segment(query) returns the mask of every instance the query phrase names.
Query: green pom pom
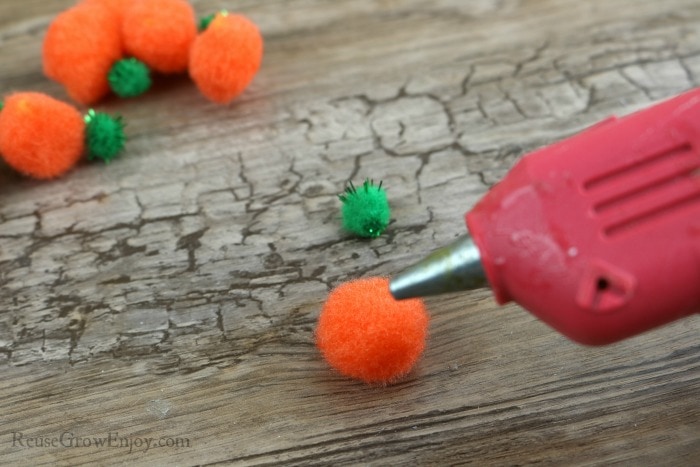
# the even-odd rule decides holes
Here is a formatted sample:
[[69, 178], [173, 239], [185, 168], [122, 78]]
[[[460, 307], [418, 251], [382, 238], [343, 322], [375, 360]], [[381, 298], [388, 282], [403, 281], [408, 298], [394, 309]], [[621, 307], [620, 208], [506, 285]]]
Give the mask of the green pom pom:
[[214, 14], [211, 14], [201, 18], [199, 24], [198, 29], [200, 33], [205, 31], [216, 16], [216, 13], [212, 13]]
[[227, 10], [222, 10], [217, 13], [211, 14], [201, 18], [198, 27], [200, 33], [204, 32], [209, 26], [211, 22], [215, 19], [217, 15], [225, 16], [229, 15]]
[[118, 61], [113, 65], [108, 74], [108, 80], [111, 88], [115, 94], [123, 98], [139, 96], [149, 89], [151, 85], [150, 70], [144, 63], [134, 58], [126, 58]]
[[105, 113], [97, 112], [91, 109], [85, 117], [86, 125], [86, 142], [88, 149], [88, 160], [100, 159], [107, 163], [115, 158], [123, 149], [126, 138], [124, 132], [124, 124], [119, 116], [113, 117]]
[[375, 186], [372, 180], [367, 179], [358, 189], [350, 182], [349, 186], [339, 198], [343, 204], [342, 211], [343, 227], [361, 237], [376, 238], [388, 227], [390, 219], [390, 209], [386, 194], [382, 187], [382, 182]]

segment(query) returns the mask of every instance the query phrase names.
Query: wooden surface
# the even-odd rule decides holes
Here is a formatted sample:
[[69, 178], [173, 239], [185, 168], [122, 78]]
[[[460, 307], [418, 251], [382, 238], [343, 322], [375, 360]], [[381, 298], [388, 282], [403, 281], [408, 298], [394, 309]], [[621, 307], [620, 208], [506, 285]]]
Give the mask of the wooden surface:
[[[208, 104], [186, 77], [162, 78], [148, 95], [129, 101], [107, 101], [98, 108], [122, 114], [128, 123], [129, 146], [123, 157], [107, 166], [84, 164], [59, 181], [37, 183], [0, 168], [0, 464], [262, 464], [501, 464], [700, 465], [700, 319], [696, 316], [614, 346], [587, 349], [567, 341], [515, 305], [497, 307], [487, 290], [427, 301], [432, 315], [429, 346], [416, 370], [399, 385], [372, 388], [339, 376], [327, 367], [314, 346], [313, 333], [319, 309], [331, 287], [354, 277], [394, 273], [463, 232], [462, 214], [525, 153], [574, 133], [612, 113], [623, 114], [700, 84], [700, 4], [695, 0], [473, 0], [340, 0], [238, 1], [195, 1], [200, 16], [222, 7], [246, 13], [259, 24], [267, 40], [264, 66], [251, 88], [230, 107]], [[63, 89], [41, 76], [40, 45], [48, 22], [71, 1], [3, 0], [0, 4], [0, 91], [40, 90], [66, 100]], [[394, 211], [388, 233], [373, 241], [360, 241], [340, 231], [338, 198], [346, 180], [383, 179]], [[59, 438], [82, 445], [78, 447], [17, 446], [16, 437]], [[87, 437], [130, 438], [134, 448], [85, 446]], [[181, 446], [145, 448], [145, 437]]]

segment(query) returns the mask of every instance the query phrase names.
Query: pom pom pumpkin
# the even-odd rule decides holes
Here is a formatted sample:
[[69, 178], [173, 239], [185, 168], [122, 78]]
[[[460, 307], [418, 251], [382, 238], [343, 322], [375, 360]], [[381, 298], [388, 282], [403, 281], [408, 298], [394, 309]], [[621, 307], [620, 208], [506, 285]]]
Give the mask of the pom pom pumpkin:
[[13, 94], [7, 97], [0, 115], [0, 154], [7, 163], [17, 171], [38, 179], [50, 179], [64, 174], [78, 162], [84, 150], [84, 130], [85, 126], [82, 115], [71, 106], [39, 93], [26, 92]]
[[334, 289], [330, 294], [320, 314], [316, 331], [317, 344], [327, 362], [344, 375], [370, 383], [390, 383], [407, 374], [417, 361], [425, 347], [429, 318], [421, 299], [397, 301], [390, 295], [388, 279], [376, 277], [347, 282]]
[[244, 16], [224, 13], [220, 13], [207, 25], [205, 30], [195, 40], [190, 53], [189, 66], [190, 75], [202, 94], [213, 102], [225, 104], [237, 97], [250, 83], [261, 66], [263, 51], [263, 39], [256, 25]]

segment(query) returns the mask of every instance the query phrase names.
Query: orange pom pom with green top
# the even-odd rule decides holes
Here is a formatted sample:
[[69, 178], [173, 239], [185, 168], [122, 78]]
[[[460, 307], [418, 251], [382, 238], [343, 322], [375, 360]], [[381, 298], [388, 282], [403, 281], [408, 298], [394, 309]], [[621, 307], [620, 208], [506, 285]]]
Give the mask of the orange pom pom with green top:
[[96, 2], [90, 2], [79, 4], [61, 13], [53, 20], [48, 29], [43, 44], [43, 66], [46, 76], [62, 84], [72, 99], [82, 104], [87, 105], [97, 102], [109, 92], [108, 73], [113, 64], [122, 57], [120, 26], [115, 14], [103, 4]]
[[126, 52], [140, 60], [154, 70], [163, 73], [176, 73], [186, 71], [187, 67], [190, 48], [197, 34], [196, 17], [194, 11], [188, 2], [184, 0], [140, 0], [131, 2], [124, 12], [122, 23], [122, 35]]
[[422, 299], [413, 299], [398, 301], [393, 298], [389, 290], [389, 281], [385, 278], [376, 277], [350, 281], [339, 286], [331, 292], [320, 314], [316, 331], [316, 342], [327, 362], [344, 375], [370, 383], [390, 383], [406, 375], [412, 368], [425, 348], [429, 318]]
[[0, 154], [7, 163], [17, 171], [39, 179], [48, 179], [60, 176], [66, 172], [78, 162], [84, 150], [85, 124], [81, 115], [76, 109], [69, 105], [39, 93], [26, 92], [13, 94], [7, 97], [0, 113]]
[[263, 40], [259, 30], [255, 24], [244, 16], [222, 12], [217, 15], [194, 41], [190, 55], [189, 69], [190, 75], [202, 93], [209, 99], [215, 102], [225, 104], [237, 97], [251, 82], [261, 65], [263, 53]]

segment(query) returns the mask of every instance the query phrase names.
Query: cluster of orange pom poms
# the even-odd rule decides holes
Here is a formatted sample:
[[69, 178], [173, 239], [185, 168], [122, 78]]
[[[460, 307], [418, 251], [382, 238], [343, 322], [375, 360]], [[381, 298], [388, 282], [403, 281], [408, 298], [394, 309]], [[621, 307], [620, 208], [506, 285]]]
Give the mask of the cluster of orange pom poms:
[[422, 299], [397, 301], [390, 295], [388, 279], [376, 277], [351, 281], [338, 286], [331, 292], [320, 314], [316, 331], [317, 344], [327, 362], [343, 375], [370, 383], [393, 383], [410, 372], [425, 348], [429, 318]]
[[250, 83], [260, 67], [263, 53], [263, 39], [256, 25], [243, 16], [223, 12], [216, 14], [198, 36], [196, 16], [192, 7], [186, 0], [84, 0], [57, 16], [50, 25], [44, 40], [43, 53], [44, 72], [50, 78], [63, 85], [71, 98], [84, 105], [93, 105], [112, 91], [120, 97], [132, 97], [144, 93], [151, 85], [150, 71], [168, 74], [190, 71], [190, 75], [203, 94], [213, 102], [228, 103], [242, 92]]

